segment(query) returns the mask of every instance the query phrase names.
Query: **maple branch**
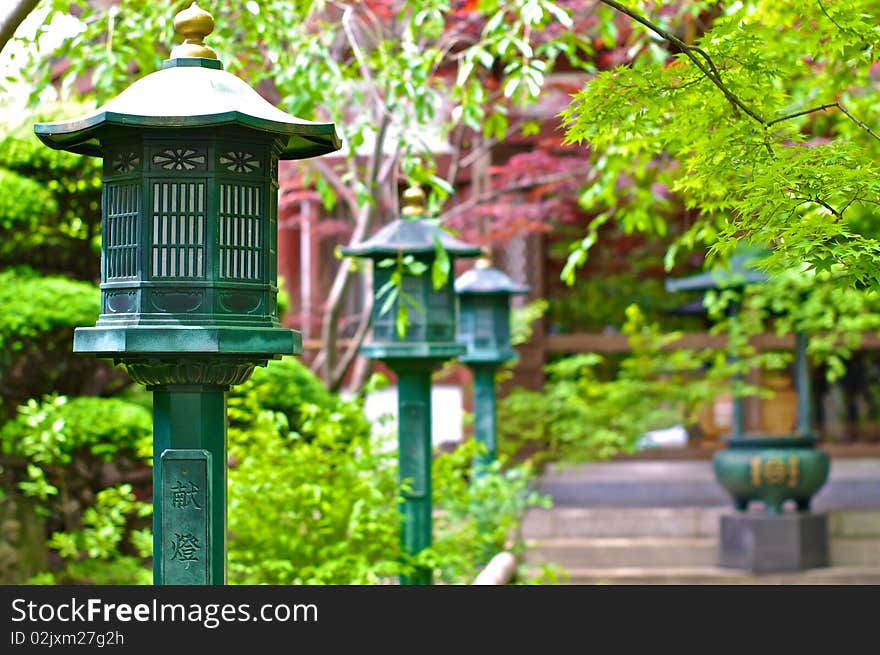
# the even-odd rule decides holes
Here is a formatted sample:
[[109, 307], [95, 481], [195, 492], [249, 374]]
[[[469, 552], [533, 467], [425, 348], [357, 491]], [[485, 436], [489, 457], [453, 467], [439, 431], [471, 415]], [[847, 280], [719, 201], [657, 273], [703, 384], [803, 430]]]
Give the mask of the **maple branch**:
[[[329, 292], [321, 328], [321, 337], [323, 358], [318, 357], [312, 365], [317, 370], [316, 362], [320, 359], [322, 378], [326, 386], [331, 389], [336, 389], [341, 381], [341, 376], [336, 376], [338, 369], [336, 347], [339, 327], [338, 323], [343, 301], [351, 279], [351, 258], [345, 258], [338, 268]], [[381, 153], [390, 120], [390, 112], [385, 111], [382, 117], [372, 156], [371, 177], [367, 186], [375, 192], [377, 175], [379, 175]], [[355, 224], [349, 243], [349, 247], [359, 243], [365, 238], [374, 213], [371, 204], [366, 203], [354, 212]]]
[[794, 197], [793, 200], [800, 200], [802, 204], [812, 203], [820, 205], [826, 209], [834, 216], [838, 219], [842, 219], [842, 213], [837, 210], [825, 201], [817, 197]]
[[357, 213], [358, 207], [356, 196], [349, 186], [344, 183], [340, 177], [326, 159], [318, 158], [312, 158], [307, 165], [318, 171], [328, 184], [330, 184], [339, 197], [344, 201], [353, 215]]
[[466, 156], [461, 159], [459, 166], [461, 168], [467, 168], [475, 161], [483, 156], [495, 146], [505, 140], [525, 123], [525, 119], [518, 119], [509, 124], [502, 138], [492, 137], [483, 140], [477, 148], [470, 150]]
[[860, 189], [856, 193], [843, 207], [840, 211], [841, 215], [855, 202], [860, 199], [861, 189]]
[[783, 115], [767, 122], [766, 125], [768, 127], [776, 123], [812, 113], [838, 107], [838, 103], [828, 103], [820, 106]]
[[[732, 92], [726, 86], [721, 79], [718, 70], [707, 53], [698, 47], [689, 45], [633, 10], [613, 0], [598, 0], [604, 4], [613, 8], [645, 26], [672, 44], [678, 47], [704, 74], [724, 95], [729, 102], [762, 125], [766, 125], [765, 119], [745, 104]], [[706, 62], [705, 64], [693, 53], [698, 53]]]
[[849, 118], [858, 126], [864, 130], [875, 139], [880, 140], [880, 135], [871, 130], [868, 126], [854, 116], [842, 105], [838, 102], [835, 104], [839, 110], [843, 113]]
[[793, 118], [817, 112], [835, 108], [839, 110], [857, 125], [875, 139], [880, 140], [880, 136], [864, 123], [853, 115], [839, 102], [830, 103], [807, 109], [787, 114], [767, 122], [766, 126], [768, 127], [776, 123]]
[[341, 23], [346, 38], [350, 45], [362, 75], [367, 82], [369, 91], [373, 96], [376, 105], [384, 110], [386, 115], [390, 116], [390, 109], [379, 96], [374, 78], [371, 72], [362, 48], [358, 41], [354, 32], [353, 22], [354, 18], [352, 6], [347, 6], [342, 16]]
[[[598, 0], [604, 4], [617, 10], [650, 29], [673, 45], [677, 46], [724, 95], [728, 101], [762, 125], [764, 129], [764, 146], [772, 156], [773, 151], [768, 139], [767, 128], [776, 123], [800, 116], [832, 108], [837, 108], [858, 126], [880, 142], [880, 136], [864, 123], [853, 115], [839, 102], [830, 103], [805, 110], [790, 113], [768, 121], [755, 111], [750, 108], [731, 91], [726, 86], [721, 79], [718, 70], [707, 53], [698, 47], [689, 45], [633, 10], [613, 0]], [[825, 15], [836, 25], [827, 13], [820, 0], [819, 5]], [[706, 61], [705, 65], [692, 53], [697, 53]]]
[[455, 185], [461, 166], [464, 137], [466, 127], [463, 122], [456, 127], [452, 140], [452, 157], [449, 165], [447, 169], [446, 180], [451, 187]]

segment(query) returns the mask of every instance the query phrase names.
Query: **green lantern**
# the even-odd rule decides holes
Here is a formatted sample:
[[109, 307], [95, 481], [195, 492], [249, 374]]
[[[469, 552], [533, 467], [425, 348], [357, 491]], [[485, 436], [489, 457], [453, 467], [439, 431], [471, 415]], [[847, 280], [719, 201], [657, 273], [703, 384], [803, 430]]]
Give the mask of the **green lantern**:
[[[415, 184], [404, 193], [402, 217], [386, 226], [365, 242], [342, 250], [343, 254], [373, 260], [373, 285], [372, 338], [360, 348], [364, 356], [385, 362], [398, 377], [399, 478], [401, 483], [402, 505], [401, 541], [405, 554], [415, 555], [431, 545], [432, 520], [431, 485], [431, 374], [445, 361], [462, 353], [465, 348], [456, 341], [456, 304], [452, 278], [435, 290], [430, 273], [440, 244], [451, 259], [479, 254], [479, 249], [459, 241], [430, 222], [426, 214], [424, 192]], [[421, 265], [422, 275], [415, 274], [411, 267], [402, 269], [401, 293], [385, 308], [385, 294], [391, 292], [391, 277], [398, 268], [382, 264], [409, 257]], [[401, 584], [430, 584], [432, 578], [430, 569], [422, 568], [410, 576], [401, 576]], [[408, 324], [403, 334], [395, 325], [401, 302], [405, 304]]]
[[495, 373], [500, 364], [517, 359], [517, 354], [510, 345], [510, 299], [512, 295], [527, 294], [530, 288], [517, 283], [504, 273], [493, 266], [488, 256], [478, 259], [474, 268], [460, 276], [455, 282], [455, 289], [459, 299], [459, 318], [458, 339], [466, 348], [465, 354], [459, 357], [459, 361], [467, 364], [472, 370], [474, 379], [474, 436], [483, 447], [483, 453], [475, 459], [475, 471], [478, 476], [484, 466], [494, 461], [496, 454], [496, 408]]
[[[666, 290], [671, 292], [686, 291], [706, 291], [710, 289], [741, 289], [750, 284], [755, 284], [763, 282], [767, 279], [765, 274], [750, 265], [756, 259], [757, 254], [751, 251], [743, 251], [731, 257], [728, 267], [721, 267], [683, 278], [667, 279], [665, 283]], [[733, 400], [732, 415], [732, 431], [731, 438], [736, 439], [742, 438], [744, 434], [744, 418], [743, 399], [736, 395]], [[734, 317], [739, 313], [739, 302], [731, 302], [728, 306], [727, 312], [729, 316]], [[737, 361], [737, 355], [731, 355], [730, 361]]]
[[[827, 516], [810, 512], [811, 499], [827, 481], [830, 463], [828, 454], [816, 448], [817, 437], [812, 433], [810, 421], [810, 382], [807, 355], [807, 335], [799, 331], [795, 336], [795, 379], [798, 401], [796, 431], [790, 435], [745, 435], [742, 398], [734, 398], [731, 436], [726, 439], [728, 447], [715, 453], [713, 463], [716, 479], [732, 498], [736, 514], [721, 516], [719, 560], [720, 566], [751, 569], [755, 572], [786, 571], [828, 565]], [[729, 269], [717, 269], [690, 277], [667, 281], [666, 287], [669, 291], [738, 288], [766, 281], [766, 276], [751, 265], [762, 253], [746, 250], [731, 258]], [[762, 501], [765, 512], [760, 514], [746, 512], [751, 501]], [[797, 511], [789, 516], [783, 512], [783, 504], [792, 500]], [[732, 304], [729, 313], [733, 317], [739, 310], [738, 304]]]
[[49, 147], [103, 158], [101, 313], [96, 326], [76, 328], [73, 351], [112, 359], [154, 392], [154, 580], [156, 584], [221, 584], [225, 582], [225, 464], [225, 395], [230, 386], [247, 380], [254, 368], [282, 355], [301, 353], [300, 333], [280, 327], [277, 308], [277, 205], [279, 160], [310, 158], [340, 149], [334, 125], [303, 121], [272, 106], [240, 79], [227, 72], [203, 38], [213, 30], [213, 18], [194, 3], [174, 18], [175, 31], [186, 37], [159, 70], [144, 77], [103, 106], [77, 119], [35, 125], [35, 134]]

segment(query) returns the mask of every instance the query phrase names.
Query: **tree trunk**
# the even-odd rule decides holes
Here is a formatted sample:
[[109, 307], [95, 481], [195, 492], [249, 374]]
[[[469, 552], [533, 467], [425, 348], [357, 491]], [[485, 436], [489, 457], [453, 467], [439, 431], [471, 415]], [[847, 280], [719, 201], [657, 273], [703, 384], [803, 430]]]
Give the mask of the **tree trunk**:
[[15, 32], [20, 25], [35, 8], [40, 0], [14, 0], [13, 5], [0, 20], [0, 52], [12, 38]]

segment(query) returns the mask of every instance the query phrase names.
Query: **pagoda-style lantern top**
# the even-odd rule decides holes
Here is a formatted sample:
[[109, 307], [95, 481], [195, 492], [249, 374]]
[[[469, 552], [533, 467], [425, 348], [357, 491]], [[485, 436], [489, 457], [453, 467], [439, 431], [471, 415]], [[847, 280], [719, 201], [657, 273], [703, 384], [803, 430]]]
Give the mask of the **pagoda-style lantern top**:
[[[333, 124], [307, 121], [288, 114], [271, 105], [241, 79], [225, 71], [215, 52], [201, 41], [214, 29], [214, 19], [194, 2], [189, 8], [178, 13], [174, 21], [175, 31], [186, 37], [184, 42], [173, 49], [163, 68], [142, 78], [107, 103], [82, 117], [65, 121], [35, 124], [35, 134], [49, 147], [82, 154], [99, 156], [120, 162], [114, 168], [130, 171], [143, 160], [133, 161], [121, 156], [116, 142], [127, 137], [156, 136], [156, 131], [171, 129], [165, 138], [184, 139], [183, 128], [210, 128], [214, 134], [241, 127], [239, 138], [253, 139], [260, 136], [269, 141], [276, 159], [302, 159], [337, 151], [341, 145]], [[209, 162], [197, 153], [170, 158], [171, 163], [159, 164], [160, 170], [190, 171], [211, 169], [219, 162]], [[231, 172], [244, 173], [257, 166], [249, 158], [233, 157], [221, 167]], [[148, 156], [144, 161], [148, 169], [157, 163]]]
[[717, 267], [707, 271], [690, 276], [679, 278], [670, 278], [665, 281], [665, 289], [671, 292], [743, 287], [748, 285], [768, 281], [765, 273], [753, 267], [754, 262], [758, 260], [765, 252], [742, 247], [730, 258], [728, 267]]
[[340, 149], [334, 124], [305, 121], [273, 107], [242, 80], [224, 70], [214, 51], [202, 41], [214, 28], [213, 18], [194, 3], [175, 17], [175, 30], [185, 38], [159, 70], [143, 77], [106, 104], [77, 119], [35, 125], [35, 134], [49, 147], [103, 158], [101, 313], [95, 328], [77, 328], [73, 350], [124, 360], [147, 354], [181, 355], [191, 353], [273, 357], [300, 352], [300, 334], [280, 327], [277, 312], [277, 223], [278, 159], [304, 159]]
[[[444, 359], [459, 355], [464, 350], [456, 339], [456, 306], [452, 277], [438, 289], [434, 288], [431, 275], [427, 272], [417, 275], [404, 268], [402, 277], [401, 290], [392, 306], [383, 312], [383, 298], [376, 297], [373, 304], [372, 322], [373, 330], [371, 341], [363, 345], [361, 351], [368, 357], [375, 359], [423, 358]], [[381, 229], [369, 239], [357, 245], [341, 250], [346, 255], [371, 259], [374, 263], [409, 255], [430, 268], [435, 259], [438, 242], [451, 258], [479, 255], [480, 249], [460, 241], [431, 222], [426, 214], [424, 191], [416, 183], [404, 192], [402, 216]], [[375, 297], [390, 282], [395, 267], [374, 266], [373, 292]], [[405, 334], [401, 337], [396, 328], [396, 316], [401, 302], [406, 303], [408, 324]]]
[[510, 344], [510, 299], [511, 295], [528, 294], [530, 287], [519, 284], [493, 265], [487, 253], [477, 261], [474, 268], [466, 272], [455, 281], [455, 290], [459, 298], [459, 324], [458, 337], [468, 350], [458, 360], [468, 363], [500, 363], [517, 359], [517, 355]]

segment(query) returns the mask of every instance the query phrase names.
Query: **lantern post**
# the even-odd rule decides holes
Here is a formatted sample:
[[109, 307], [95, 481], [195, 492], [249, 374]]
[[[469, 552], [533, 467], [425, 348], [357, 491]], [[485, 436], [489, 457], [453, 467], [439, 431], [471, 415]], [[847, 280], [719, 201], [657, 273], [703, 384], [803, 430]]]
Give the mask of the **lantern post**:
[[[465, 348], [456, 341], [456, 304], [451, 275], [439, 288], [434, 288], [430, 271], [441, 245], [451, 261], [456, 257], [479, 255], [479, 248], [464, 243], [432, 224], [426, 213], [424, 192], [417, 184], [404, 192], [402, 215], [362, 243], [342, 250], [343, 254], [373, 260], [373, 285], [372, 336], [360, 349], [367, 358], [382, 361], [396, 374], [398, 381], [398, 456], [401, 491], [401, 543], [404, 554], [414, 556], [432, 545], [431, 463], [432, 459], [431, 376], [444, 362], [461, 354]], [[407, 585], [430, 585], [433, 573], [426, 567], [420, 567], [413, 574], [400, 576], [400, 583]], [[407, 322], [405, 332], [399, 331], [396, 319], [401, 306], [405, 307]], [[397, 293], [392, 302], [386, 302], [388, 293]], [[397, 288], [392, 279], [400, 275], [400, 284]]]
[[493, 266], [489, 254], [485, 253], [476, 263], [474, 268], [461, 275], [455, 282], [455, 289], [459, 299], [459, 311], [458, 336], [467, 351], [458, 359], [471, 369], [474, 381], [474, 437], [482, 447], [474, 462], [474, 476], [479, 477], [484, 469], [496, 459], [497, 434], [496, 429], [496, 400], [495, 373], [502, 364], [516, 360], [518, 356], [511, 346], [510, 335], [510, 299], [512, 295], [529, 293], [529, 287], [517, 283], [504, 273]]
[[185, 37], [159, 70], [143, 77], [105, 105], [78, 119], [35, 125], [35, 134], [49, 147], [103, 158], [101, 313], [95, 326], [75, 329], [73, 350], [121, 363], [132, 379], [153, 392], [153, 562], [154, 584], [220, 585], [226, 583], [226, 395], [231, 386], [247, 381], [255, 366], [265, 366], [269, 360], [301, 352], [301, 334], [280, 326], [277, 307], [277, 224], [278, 160], [310, 158], [340, 149], [334, 125], [301, 120], [270, 105], [242, 80], [225, 71], [215, 52], [202, 41], [214, 28], [213, 17], [194, 3], [175, 17], [174, 30]]

